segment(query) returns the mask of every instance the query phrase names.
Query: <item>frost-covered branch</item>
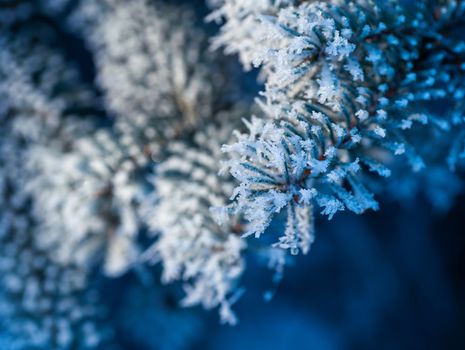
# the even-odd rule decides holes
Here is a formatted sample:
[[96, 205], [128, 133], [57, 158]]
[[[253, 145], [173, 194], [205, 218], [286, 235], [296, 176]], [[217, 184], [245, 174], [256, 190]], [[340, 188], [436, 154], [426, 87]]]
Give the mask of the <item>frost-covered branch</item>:
[[241, 229], [239, 220], [230, 217], [222, 211], [221, 207], [225, 205], [233, 187], [231, 179], [217, 177], [223, 157], [221, 145], [231, 139], [231, 133], [238, 121], [237, 112], [232, 114], [232, 119], [226, 112], [217, 116], [217, 122], [209, 124], [193, 135], [188, 141], [170, 143], [168, 150], [169, 156], [165, 161], [156, 166], [153, 184], [156, 192], [145, 205], [145, 216], [151, 231], [158, 236], [156, 243], [145, 253], [145, 257], [155, 262], [161, 261], [163, 265], [163, 281], [168, 282], [175, 280], [184, 280], [186, 295], [183, 301], [184, 305], [202, 304], [208, 308], [220, 306], [221, 320], [234, 325], [236, 319], [230, 308], [236, 297], [237, 282], [244, 269], [242, 254], [246, 244], [240, 238]]
[[[54, 109], [43, 100], [39, 89], [30, 90], [31, 86], [18, 66], [9, 66], [10, 53], [5, 50], [2, 52], [3, 68], [11, 68], [11, 77], [23, 77], [10, 84], [8, 91], [15, 94], [15, 99], [11, 96], [3, 101], [5, 90], [0, 89], [2, 95], [0, 102], [4, 108], [0, 114], [2, 125], [0, 132], [0, 305], [0, 343], [3, 348], [15, 350], [40, 349], [95, 348], [105, 340], [106, 327], [102, 326], [103, 316], [98, 300], [98, 293], [90, 287], [88, 271], [81, 266], [70, 263], [58, 263], [50, 257], [55, 247], [44, 246], [40, 240], [36, 219], [31, 210], [33, 200], [24, 189], [29, 179], [29, 174], [24, 170], [25, 153], [31, 146], [31, 138], [36, 141], [40, 130], [52, 131], [41, 122], [41, 115], [34, 112], [49, 111], [52, 118]], [[16, 130], [21, 119], [28, 121], [29, 129]], [[7, 79], [2, 79], [1, 87], [12, 82]], [[14, 114], [19, 111], [24, 111], [26, 115]]]
[[[295, 6], [269, 5], [265, 12], [258, 13], [245, 1], [224, 1], [219, 10], [227, 20], [218, 40], [233, 41], [234, 28], [228, 27], [228, 19], [236, 18], [237, 4], [244, 6], [241, 11], [253, 12], [254, 24], [249, 37], [255, 39], [256, 49], [251, 54], [238, 37], [235, 51], [245, 50], [248, 63], [262, 65], [266, 81], [261, 104], [267, 118], [251, 120], [248, 134], [241, 135], [238, 143], [225, 147], [225, 151], [236, 155], [229, 165], [231, 173], [239, 181], [233, 206], [236, 211], [242, 213], [251, 224], [247, 235], [261, 236], [276, 213], [286, 208], [288, 217], [285, 232], [277, 245], [295, 252], [308, 250], [312, 205], [316, 204], [330, 219], [338, 211], [346, 209], [358, 213], [379, 208], [373, 193], [367, 186], [370, 172], [387, 178], [395, 162], [406, 162], [397, 156], [403, 155], [415, 173], [428, 165], [429, 148], [418, 144], [429, 143], [430, 147], [457, 134], [459, 144], [463, 145], [464, 110], [462, 100], [464, 90], [465, 42], [450, 32], [464, 24], [465, 3], [452, 1], [422, 3], [413, 10], [396, 2], [350, 1], [304, 1]], [[453, 167], [460, 158], [457, 151], [450, 153], [446, 152], [439, 157], [443, 165]], [[448, 109], [440, 114], [433, 109], [436, 103], [448, 103]]]
[[227, 59], [209, 51], [206, 33], [199, 27], [191, 10], [187, 8], [171, 6], [159, 2], [111, 0], [103, 1], [83, 1], [70, 19], [70, 26], [82, 32], [89, 48], [94, 54], [97, 67], [97, 82], [103, 91], [106, 107], [114, 114], [116, 127], [122, 135], [121, 139], [132, 151], [147, 154], [157, 154], [163, 150], [162, 144], [190, 130], [194, 130], [213, 113], [223, 109], [232, 103], [232, 99], [237, 92], [234, 75], [238, 73]]
[[91, 136], [75, 140], [71, 152], [58, 152], [52, 149], [36, 147], [27, 154], [27, 163], [30, 170], [40, 175], [30, 180], [26, 186], [40, 204], [35, 207], [36, 216], [41, 218], [41, 243], [47, 246], [54, 247], [56, 260], [63, 262], [72, 262], [89, 266], [104, 257], [104, 271], [110, 275], [118, 275], [126, 271], [137, 257], [137, 241], [140, 224], [138, 220], [137, 209], [147, 184], [138, 165], [112, 134], [102, 130]]

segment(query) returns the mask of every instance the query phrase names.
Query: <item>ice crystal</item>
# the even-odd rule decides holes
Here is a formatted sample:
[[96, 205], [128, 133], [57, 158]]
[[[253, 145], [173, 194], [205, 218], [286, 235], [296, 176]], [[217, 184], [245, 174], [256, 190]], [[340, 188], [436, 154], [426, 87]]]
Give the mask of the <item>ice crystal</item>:
[[28, 165], [38, 176], [28, 182], [27, 187], [40, 204], [35, 207], [36, 216], [41, 219], [40, 224], [42, 233], [39, 238], [43, 245], [55, 248], [55, 256], [58, 261], [90, 265], [106, 250], [104, 268], [106, 273], [111, 275], [120, 274], [128, 268], [137, 256], [136, 241], [140, 227], [137, 212], [137, 207], [144, 190], [144, 182], [139, 173], [137, 163], [115, 139], [114, 135], [99, 130], [95, 135], [76, 140], [70, 152], [58, 152], [37, 147], [27, 153]]
[[97, 82], [103, 91], [106, 106], [115, 116], [116, 127], [122, 135], [121, 139], [132, 151], [147, 155], [160, 152], [162, 148], [161, 143], [181, 135], [188, 130], [193, 130], [213, 111], [220, 109], [229, 101], [233, 88], [232, 70], [228, 72], [229, 64], [217, 54], [209, 52], [206, 34], [198, 26], [190, 9], [180, 9], [159, 3], [152, 3], [142, 0], [128, 2], [120, 0], [106, 0], [101, 2], [88, 1], [82, 2], [69, 21], [71, 26], [84, 33], [87, 44], [94, 54], [98, 70]]
[[[464, 3], [453, 1], [418, 4], [414, 10], [400, 2], [348, 1], [304, 1], [294, 4], [279, 3], [256, 9], [248, 5], [247, 13], [254, 18], [253, 23], [242, 28], [236, 5], [243, 2], [232, 0], [220, 4], [217, 12], [226, 20], [216, 42], [230, 51], [239, 52], [245, 63], [259, 63], [266, 80], [261, 106], [267, 116], [261, 120], [253, 120], [248, 134], [241, 135], [237, 143], [223, 148], [235, 157], [229, 164], [231, 174], [239, 181], [234, 200], [234, 209], [251, 223], [248, 234], [261, 235], [279, 211], [287, 210], [287, 224], [280, 241], [295, 254], [298, 247], [306, 253], [309, 244], [308, 233], [314, 231], [299, 221], [313, 222], [311, 216], [303, 215], [314, 202], [329, 219], [338, 211], [346, 209], [359, 214], [369, 209], [378, 209], [378, 202], [374, 199], [373, 172], [385, 177], [392, 175], [389, 168], [408, 163], [415, 174], [429, 165], [452, 169], [460, 158], [458, 149], [463, 149], [464, 111], [460, 97], [463, 90], [463, 39], [450, 32], [463, 23]], [[431, 152], [431, 146], [456, 137], [460, 146], [440, 148], [442, 152]], [[439, 115], [435, 111], [434, 104], [445, 103], [451, 107]], [[237, 26], [250, 32], [248, 36], [234, 36]], [[247, 47], [257, 47], [255, 56], [250, 53]], [[308, 193], [312, 193], [312, 201], [308, 201]]]
[[[186, 295], [182, 302], [185, 306], [201, 304], [208, 308], [219, 306], [222, 321], [231, 324], [236, 323], [236, 318], [230, 308], [235, 298], [237, 282], [244, 268], [242, 253], [246, 246], [240, 237], [240, 222], [229, 217], [226, 223], [224, 213], [215, 209], [225, 205], [233, 187], [231, 181], [217, 176], [223, 156], [221, 152], [221, 144], [229, 139], [235, 123], [228, 117], [229, 124], [224, 122], [219, 125], [211, 124], [193, 135], [190, 141], [171, 143], [168, 149], [169, 157], [163, 162], [157, 165], [153, 181], [156, 193], [145, 205], [145, 216], [152, 232], [157, 235], [156, 243], [143, 255], [154, 262], [160, 261], [163, 265], [163, 280], [167, 282], [178, 280], [184, 280]], [[223, 118], [221, 113], [218, 118]]]

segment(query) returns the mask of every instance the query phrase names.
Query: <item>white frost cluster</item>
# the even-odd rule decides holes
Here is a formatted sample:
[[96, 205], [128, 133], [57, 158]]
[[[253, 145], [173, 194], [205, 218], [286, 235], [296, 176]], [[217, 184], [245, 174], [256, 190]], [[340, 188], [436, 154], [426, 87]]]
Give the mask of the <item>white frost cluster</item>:
[[182, 303], [187, 306], [201, 304], [208, 308], [220, 306], [220, 314], [223, 322], [234, 324], [237, 320], [229, 307], [236, 299], [235, 288], [244, 268], [242, 253], [245, 248], [245, 243], [240, 237], [240, 222], [231, 218], [220, 226], [215, 219], [218, 213], [214, 209], [225, 205], [233, 187], [231, 182], [217, 175], [222, 157], [220, 145], [229, 139], [234, 126], [227, 124], [221, 127], [210, 125], [203, 130], [196, 133], [190, 141], [174, 142], [169, 145], [169, 157], [157, 166], [154, 178], [155, 196], [146, 203], [145, 214], [150, 230], [157, 235], [157, 241], [144, 255], [154, 262], [160, 261], [163, 265], [163, 281], [168, 282], [175, 280], [184, 280], [186, 295]]
[[191, 11], [142, 0], [105, 0], [103, 1], [83, 1], [70, 21], [70, 25], [85, 34], [86, 43], [94, 55], [97, 68], [97, 82], [103, 91], [106, 106], [115, 116], [116, 127], [122, 134], [122, 141], [128, 145], [133, 152], [146, 153], [158, 153], [161, 147], [160, 143], [180, 135], [188, 129], [194, 129], [222, 103], [226, 100], [232, 79], [221, 72], [228, 68], [219, 62], [219, 55], [209, 52], [207, 39], [205, 33], [197, 27]]
[[15, 207], [12, 211], [2, 213], [0, 273], [0, 313], [2, 321], [0, 323], [0, 338], [4, 335], [11, 337], [7, 349], [15, 350], [38, 349], [67, 349], [73, 344], [78, 344], [83, 348], [88, 349], [97, 347], [103, 340], [101, 330], [96, 322], [101, 315], [92, 291], [88, 289], [87, 272], [72, 265], [57, 264], [50, 260], [46, 252], [34, 242], [34, 234], [33, 225], [25, 214], [14, 212], [19, 209]]
[[50, 257], [50, 249], [42, 246], [36, 239], [39, 235], [34, 217], [30, 211], [32, 199], [23, 189], [28, 180], [28, 175], [24, 168], [24, 154], [29, 146], [24, 141], [21, 136], [14, 132], [14, 124], [8, 113], [2, 116], [2, 127], [0, 131], [0, 304], [0, 343], [5, 349], [18, 350], [30, 350], [67, 349], [73, 346], [84, 349], [95, 349], [104, 339], [104, 331], [100, 327], [98, 319], [102, 316], [96, 298], [98, 297], [88, 285], [88, 271], [77, 265], [57, 263]]
[[[103, 92], [105, 106], [114, 118], [115, 135], [127, 154], [138, 162], [137, 168], [146, 178], [145, 168], [152, 159], [156, 159], [152, 184], [154, 200], [147, 200], [143, 211], [150, 230], [156, 237], [156, 243], [143, 255], [151, 260], [163, 262], [163, 281], [183, 280], [187, 289], [183, 305], [203, 304], [206, 308], [219, 307], [222, 319], [230, 324], [236, 321], [230, 307], [235, 298], [236, 283], [243, 270], [242, 253], [245, 247], [239, 232], [231, 233], [232, 225], [221, 227], [213, 220], [210, 206], [218, 208], [225, 204], [232, 190], [232, 183], [218, 179], [221, 143], [229, 140], [233, 127], [229, 126], [215, 133], [216, 125], [223, 117], [237, 125], [228, 115], [237, 98], [233, 68], [227, 60], [209, 50], [205, 33], [197, 27], [191, 12], [172, 8], [166, 5], [139, 0], [128, 2], [117, 0], [106, 0], [98, 2], [81, 2], [69, 21], [71, 26], [84, 34], [87, 45], [94, 57], [97, 67], [97, 83]], [[85, 186], [77, 186], [76, 197], [54, 203], [48, 210], [53, 211], [65, 203], [70, 203], [67, 213], [86, 208], [75, 198], [88, 187], [94, 189], [86, 178]], [[125, 217], [120, 215], [124, 202], [113, 202], [116, 215], [124, 226]], [[71, 175], [67, 183], [77, 184]], [[126, 233], [114, 237], [129, 237]], [[76, 175], [78, 171], [65, 171]], [[114, 184], [117, 190], [122, 184]], [[84, 199], [90, 194], [82, 194]], [[82, 239], [86, 235], [76, 235]]]
[[[105, 256], [105, 269], [108, 274], [122, 273], [135, 258], [136, 252], [132, 244], [138, 228], [134, 210], [137, 191], [143, 184], [133, 185], [128, 178], [134, 167], [128, 166], [129, 157], [112, 135], [96, 132], [95, 140], [84, 135], [91, 132], [100, 117], [86, 115], [97, 103], [95, 96], [79, 79], [77, 70], [65, 63], [63, 55], [54, 49], [54, 31], [45, 25], [37, 25], [33, 30], [29, 28], [22, 29], [18, 40], [14, 35], [2, 37], [2, 44], [5, 48], [0, 54], [1, 65], [0, 102], [3, 127], [14, 134], [17, 145], [23, 140], [24, 147], [10, 151], [24, 163], [20, 168], [21, 187], [34, 199], [31, 204], [37, 227], [37, 242], [43, 250], [48, 249], [55, 263], [75, 263], [83, 267]], [[110, 193], [105, 192], [109, 186], [116, 186]]]
[[[226, 52], [238, 53], [246, 66], [260, 66], [266, 82], [260, 103], [266, 118], [250, 121], [248, 133], [239, 136], [238, 142], [223, 149], [234, 157], [228, 164], [229, 171], [239, 182], [233, 198], [232, 212], [243, 215], [250, 225], [246, 235], [260, 236], [268, 227], [275, 216], [286, 208], [287, 214], [286, 226], [277, 245], [296, 254], [299, 250], [306, 252], [313, 237], [311, 207], [316, 204], [330, 220], [336, 212], [347, 209], [359, 214], [379, 206], [373, 195], [378, 181], [373, 174], [388, 178], [396, 164], [409, 164], [412, 172], [417, 173], [429, 165], [454, 168], [464, 154], [464, 111], [462, 100], [465, 56], [463, 39], [447, 34], [451, 26], [460, 22], [465, 10], [465, 5], [452, 0], [439, 4], [419, 4], [413, 13], [400, 2], [376, 2], [368, 0], [276, 2], [266, 2], [268, 6], [255, 7], [247, 1], [224, 0], [211, 15], [223, 18], [225, 22], [215, 43], [226, 48]], [[450, 108], [439, 117], [430, 106], [435, 103], [447, 104]], [[458, 191], [447, 191], [443, 194], [448, 196]], [[431, 18], [431, 12], [437, 13], [438, 19]], [[463, 62], [458, 65], [449, 65], [451, 61]], [[457, 139], [451, 151], [451, 139]], [[448, 150], [437, 145], [448, 144]]]
[[225, 21], [221, 29], [221, 34], [213, 39], [213, 48], [224, 47], [227, 54], [238, 54], [240, 59], [246, 70], [250, 70], [256, 63], [257, 52], [264, 55], [270, 50], [263, 38], [268, 38], [267, 29], [259, 25], [262, 18], [266, 16], [275, 15], [281, 7], [289, 6], [299, 1], [294, 0], [209, 0], [208, 2], [213, 9], [206, 20], [219, 22], [223, 20]]
[[[79, 119], [66, 110], [70, 104], [77, 109], [85, 109], [95, 103], [95, 97], [79, 80], [77, 70], [71, 65], [67, 65], [63, 56], [53, 49], [53, 43], [48, 43], [40, 40], [40, 36], [49, 36], [53, 37], [53, 33], [49, 27], [38, 25], [33, 29], [25, 28], [16, 34], [4, 35], [0, 38], [0, 118], [11, 123], [11, 131], [28, 142], [53, 144], [54, 147], [60, 147], [69, 142], [72, 135], [89, 132], [90, 124], [83, 118]], [[61, 93], [56, 93], [58, 86]], [[60, 138], [55, 137], [60, 134]]]
[[109, 275], [118, 275], [126, 271], [136, 258], [137, 254], [136, 241], [140, 227], [137, 212], [137, 207], [143, 195], [144, 185], [143, 177], [137, 174], [138, 165], [128, 154], [111, 133], [101, 130], [90, 136], [75, 140], [71, 152], [59, 152], [45, 148], [35, 147], [28, 153], [27, 164], [31, 171], [40, 175], [32, 179], [26, 185], [28, 190], [36, 200], [34, 211], [37, 217], [41, 219], [38, 239], [41, 245], [54, 248], [57, 261], [67, 263], [71, 262], [89, 266], [99, 257], [104, 256], [104, 270]]

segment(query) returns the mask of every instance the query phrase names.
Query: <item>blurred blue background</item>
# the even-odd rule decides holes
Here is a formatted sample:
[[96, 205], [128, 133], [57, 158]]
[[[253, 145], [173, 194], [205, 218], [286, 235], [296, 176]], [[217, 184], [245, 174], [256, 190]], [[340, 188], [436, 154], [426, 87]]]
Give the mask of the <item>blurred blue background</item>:
[[[241, 283], [246, 287], [246, 292], [235, 305], [240, 324], [232, 327], [219, 324], [216, 312], [209, 312], [199, 308], [193, 310], [179, 309], [174, 296], [181, 291], [180, 286], [169, 286], [163, 299], [147, 288], [149, 303], [143, 301], [144, 286], [128, 292], [128, 280], [135, 277], [130, 274], [118, 280], [108, 280], [107, 301], [113, 306], [121, 349], [176, 349], [180, 348], [213, 350], [260, 349], [316, 349], [320, 350], [353, 349], [465, 349], [465, 239], [463, 234], [465, 206], [465, 197], [459, 197], [449, 214], [438, 216], [421, 199], [410, 208], [385, 203], [380, 211], [362, 216], [342, 214], [329, 221], [320, 219], [317, 224], [317, 238], [308, 255], [298, 257], [285, 271], [283, 279], [277, 286], [273, 286], [271, 271], [251, 258]], [[274, 290], [272, 301], [265, 301], [264, 293]]]
[[318, 222], [317, 238], [308, 256], [300, 257], [293, 267], [288, 268], [273, 300], [269, 303], [260, 302], [260, 296], [267, 283], [263, 273], [248, 269], [245, 284], [249, 289], [237, 307], [242, 322], [235, 328], [217, 327], [207, 339], [208, 349], [223, 348], [225, 342], [227, 349], [258, 348], [283, 349], [295, 348], [302, 349], [465, 349], [464, 298], [464, 242], [463, 234], [465, 206], [463, 196], [450, 213], [442, 217], [435, 217], [427, 206], [418, 201], [412, 209], [384, 203], [380, 212], [363, 216], [342, 215], [329, 222]]

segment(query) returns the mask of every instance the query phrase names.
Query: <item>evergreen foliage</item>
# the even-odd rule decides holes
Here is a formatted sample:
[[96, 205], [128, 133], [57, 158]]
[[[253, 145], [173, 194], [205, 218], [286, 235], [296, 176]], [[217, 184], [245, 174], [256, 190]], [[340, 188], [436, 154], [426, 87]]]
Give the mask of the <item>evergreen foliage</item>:
[[[114, 328], [96, 280], [138, 275], [143, 287], [131, 281], [128, 294], [131, 299], [122, 315], [134, 309], [150, 321], [145, 305], [160, 311], [154, 320], [167, 334], [156, 341], [156, 348], [180, 348], [194, 337], [189, 324], [198, 322], [195, 314], [164, 306], [162, 286], [145, 280], [159, 271], [146, 262], [160, 264], [162, 284], [181, 281], [185, 291], [181, 306], [202, 305], [205, 309], [218, 308], [222, 323], [237, 324], [237, 318], [231, 307], [243, 293], [239, 282], [246, 269], [246, 257], [265, 259], [279, 281], [285, 264], [295, 255], [308, 253], [318, 231], [316, 220], [320, 215], [332, 219], [340, 210], [359, 214], [382, 209], [384, 200], [394, 199], [406, 205], [419, 195], [429, 199], [433, 207], [447, 211], [462, 191], [465, 150], [465, 6], [464, 0], [390, 1], [360, 0], [208, 0], [211, 11], [205, 21], [220, 24], [216, 34], [191, 8], [162, 1], [134, 0], [70, 0], [50, 1], [10, 0], [0, 3], [0, 329], [0, 347], [7, 349], [97, 349], [113, 342]], [[237, 55], [244, 71], [258, 69], [261, 92], [255, 97], [243, 85], [248, 78], [230, 54]], [[183, 331], [177, 339], [163, 327], [165, 317]], [[147, 334], [130, 322], [122, 322], [139, 340]], [[74, 45], [80, 45], [85, 59], [73, 56]], [[273, 238], [247, 241], [249, 236]]]

